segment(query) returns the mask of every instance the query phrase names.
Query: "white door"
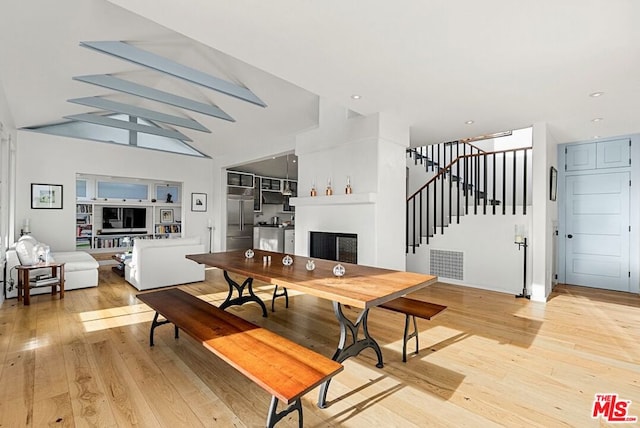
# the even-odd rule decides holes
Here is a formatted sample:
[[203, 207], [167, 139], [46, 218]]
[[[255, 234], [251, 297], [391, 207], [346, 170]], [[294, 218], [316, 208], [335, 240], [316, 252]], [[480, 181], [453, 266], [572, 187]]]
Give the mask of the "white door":
[[629, 173], [620, 173], [566, 176], [566, 194], [567, 198], [566, 213], [566, 282], [570, 284], [622, 291], [629, 291], [629, 199], [630, 195], [629, 184]]

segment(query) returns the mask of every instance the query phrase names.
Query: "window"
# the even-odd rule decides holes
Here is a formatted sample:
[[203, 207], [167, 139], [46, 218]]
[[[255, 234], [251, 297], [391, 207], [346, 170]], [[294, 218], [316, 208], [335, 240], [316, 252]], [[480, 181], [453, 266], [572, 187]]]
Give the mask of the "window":
[[129, 183], [105, 181], [97, 181], [97, 198], [116, 199], [122, 199], [145, 200], [149, 200], [148, 193], [149, 189], [148, 185], [144, 184]]
[[167, 185], [156, 185], [156, 198], [158, 202], [176, 203], [180, 203], [180, 198], [179, 187], [176, 185], [165, 184]]
[[87, 197], [87, 181], [85, 180], [76, 180], [76, 198], [81, 198], [86, 199]]

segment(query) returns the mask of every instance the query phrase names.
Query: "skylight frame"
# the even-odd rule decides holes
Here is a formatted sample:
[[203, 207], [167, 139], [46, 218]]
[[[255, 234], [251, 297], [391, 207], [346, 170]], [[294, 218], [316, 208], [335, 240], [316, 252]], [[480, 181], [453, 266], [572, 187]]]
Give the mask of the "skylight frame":
[[233, 118], [217, 106], [203, 103], [170, 93], [132, 82], [107, 74], [99, 75], [94, 75], [74, 76], [73, 79], [79, 81], [137, 96], [181, 108], [193, 111], [232, 122], [236, 122]]
[[137, 64], [205, 87], [224, 94], [266, 108], [266, 104], [251, 91], [248, 89], [211, 75], [176, 62], [172, 60], [139, 48], [125, 42], [119, 41], [84, 41], [79, 43], [81, 46]]
[[135, 123], [89, 113], [78, 114], [65, 116], [63, 117], [67, 119], [86, 122], [109, 127], [122, 129], [165, 137], [182, 141], [194, 141], [178, 131], [158, 127], [143, 125]]
[[144, 118], [150, 120], [187, 128], [203, 132], [211, 133], [211, 131], [197, 121], [192, 119], [180, 117], [148, 109], [110, 100], [100, 97], [95, 96], [93, 97], [88, 97], [71, 99], [67, 100], [69, 102], [127, 115]]

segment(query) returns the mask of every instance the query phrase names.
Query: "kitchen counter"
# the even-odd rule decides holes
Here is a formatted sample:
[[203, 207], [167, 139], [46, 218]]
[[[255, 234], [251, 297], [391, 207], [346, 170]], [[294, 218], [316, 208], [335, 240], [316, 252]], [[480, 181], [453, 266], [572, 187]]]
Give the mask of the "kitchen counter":
[[294, 254], [295, 232], [295, 226], [293, 225], [286, 226], [269, 224], [258, 224], [254, 226], [254, 249], [258, 249], [283, 253], [284, 252]]

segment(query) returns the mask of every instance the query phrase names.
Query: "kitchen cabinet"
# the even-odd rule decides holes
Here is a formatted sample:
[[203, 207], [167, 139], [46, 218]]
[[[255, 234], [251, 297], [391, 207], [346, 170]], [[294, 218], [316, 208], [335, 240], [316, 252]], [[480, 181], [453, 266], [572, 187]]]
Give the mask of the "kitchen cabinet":
[[261, 186], [262, 178], [258, 176], [256, 176], [254, 180], [254, 201], [253, 208], [254, 212], [260, 212], [262, 211], [262, 207]]
[[227, 171], [227, 185], [232, 186], [250, 188], [254, 188], [254, 175], [250, 174], [232, 171]]
[[262, 176], [255, 176], [254, 181], [254, 199], [253, 208], [254, 212], [262, 212], [264, 204], [275, 205], [275, 204], [282, 205], [282, 212], [292, 212], [296, 209], [289, 203], [289, 197], [297, 197], [297, 181], [289, 180], [289, 186], [292, 192], [292, 196], [281, 195], [282, 189], [284, 189], [287, 181], [286, 179], [282, 179]]
[[296, 211], [294, 206], [290, 204], [290, 198], [293, 197], [297, 197], [297, 182], [295, 181], [289, 181], [289, 186], [292, 193], [292, 195], [290, 196], [284, 196], [283, 203], [283, 212], [292, 212]]
[[260, 177], [262, 178], [261, 183], [261, 189], [268, 190], [276, 191], [280, 191], [281, 189], [281, 180], [279, 179], [274, 178]]
[[253, 233], [254, 239], [254, 248], [257, 249], [289, 254], [295, 254], [295, 229], [292, 227], [281, 227], [266, 225], [261, 225], [254, 227]]
[[287, 254], [295, 254], [295, 229], [285, 229], [284, 234], [284, 252]]
[[280, 227], [264, 226], [254, 227], [254, 248], [262, 250], [277, 252], [281, 253], [284, 252], [284, 228]]

